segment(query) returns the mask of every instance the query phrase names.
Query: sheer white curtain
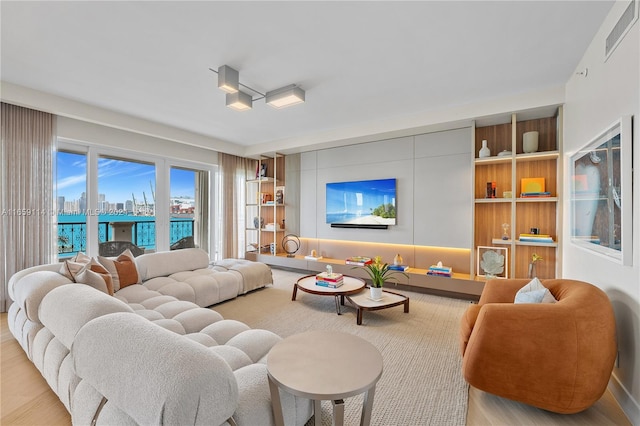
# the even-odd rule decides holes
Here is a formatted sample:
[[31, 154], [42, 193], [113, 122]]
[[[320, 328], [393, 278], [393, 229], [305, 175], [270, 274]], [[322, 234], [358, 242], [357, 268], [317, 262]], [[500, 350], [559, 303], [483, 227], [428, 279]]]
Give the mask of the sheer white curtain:
[[245, 200], [245, 183], [247, 174], [247, 170], [255, 170], [256, 161], [228, 154], [219, 153], [220, 175], [220, 183], [222, 234], [222, 258], [244, 258], [246, 246], [244, 233], [245, 227], [245, 214], [244, 210]]
[[1, 111], [1, 121], [0, 170], [1, 175], [0, 188], [0, 277], [1, 281], [0, 296], [0, 310], [5, 313], [9, 303], [7, 284], [9, 279], [15, 272], [32, 266], [54, 262], [56, 258], [56, 247], [55, 228], [56, 218], [53, 176], [55, 145], [55, 119], [53, 115], [9, 104], [2, 103], [0, 107]]
[[194, 230], [194, 238], [198, 246], [208, 252], [213, 249], [213, 247], [209, 248], [209, 172], [200, 170], [201, 171], [196, 171], [196, 188], [195, 193], [196, 201], [194, 219], [195, 217]]

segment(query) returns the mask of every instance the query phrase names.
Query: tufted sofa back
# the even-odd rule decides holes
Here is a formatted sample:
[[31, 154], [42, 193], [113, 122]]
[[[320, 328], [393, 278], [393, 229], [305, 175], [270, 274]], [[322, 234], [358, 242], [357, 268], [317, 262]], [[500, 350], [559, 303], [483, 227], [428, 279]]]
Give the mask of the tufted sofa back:
[[209, 255], [203, 250], [199, 248], [188, 248], [188, 249], [151, 253], [142, 255], [136, 258], [136, 266], [143, 282], [156, 277], [166, 276], [183, 271], [190, 271], [209, 267]]

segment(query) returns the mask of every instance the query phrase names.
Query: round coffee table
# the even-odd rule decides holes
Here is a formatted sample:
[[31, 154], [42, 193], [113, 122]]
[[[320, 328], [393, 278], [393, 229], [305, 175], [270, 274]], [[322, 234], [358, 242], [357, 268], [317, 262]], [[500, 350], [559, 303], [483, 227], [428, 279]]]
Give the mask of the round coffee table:
[[336, 313], [341, 316], [340, 305], [344, 305], [345, 296], [361, 292], [365, 285], [365, 281], [359, 278], [347, 276], [343, 276], [343, 285], [337, 288], [332, 288], [316, 285], [316, 275], [309, 275], [299, 279], [294, 285], [292, 296], [292, 301], [296, 301], [297, 291], [300, 290], [312, 294], [327, 296], [335, 296]]
[[382, 356], [375, 346], [360, 337], [346, 333], [333, 331], [312, 331], [291, 336], [274, 345], [268, 354], [267, 361], [268, 378], [276, 426], [284, 426], [284, 421], [279, 392], [279, 388], [294, 395], [314, 400], [315, 426], [321, 425], [321, 400], [332, 400], [334, 425], [342, 425], [344, 418], [344, 398], [364, 393], [363, 405], [360, 425], [370, 425], [376, 383], [382, 375], [383, 367]]

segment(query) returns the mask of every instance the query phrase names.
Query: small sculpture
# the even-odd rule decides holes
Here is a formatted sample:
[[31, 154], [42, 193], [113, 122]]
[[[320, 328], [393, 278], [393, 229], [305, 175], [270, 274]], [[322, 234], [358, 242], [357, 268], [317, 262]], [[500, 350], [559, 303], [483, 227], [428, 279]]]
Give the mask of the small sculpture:
[[503, 233], [502, 234], [502, 240], [509, 240], [510, 238], [509, 229], [510, 225], [507, 223], [503, 223], [502, 226]]
[[483, 269], [487, 278], [493, 278], [504, 271], [504, 256], [492, 250], [488, 250], [482, 254], [482, 260], [480, 263], [481, 268]]

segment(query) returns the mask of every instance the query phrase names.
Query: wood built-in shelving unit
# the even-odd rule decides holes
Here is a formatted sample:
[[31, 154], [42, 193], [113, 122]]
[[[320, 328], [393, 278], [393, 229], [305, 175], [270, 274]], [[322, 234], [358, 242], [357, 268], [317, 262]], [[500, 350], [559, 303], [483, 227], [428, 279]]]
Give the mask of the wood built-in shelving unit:
[[[255, 170], [249, 170], [246, 182], [246, 195], [245, 216], [246, 222], [245, 237], [249, 252], [277, 254], [283, 252], [280, 243], [284, 235], [286, 226], [285, 213], [285, 204], [286, 196], [284, 183], [285, 157], [277, 153], [270, 156], [264, 155], [255, 163]], [[259, 173], [264, 166], [265, 174]]]
[[[559, 247], [561, 207], [558, 197], [560, 190], [561, 163], [562, 108], [558, 107], [553, 116], [529, 118], [526, 114], [512, 114], [510, 122], [475, 127], [474, 153], [474, 251], [480, 246], [493, 246], [508, 248], [509, 278], [526, 278], [533, 252], [544, 258], [536, 264], [536, 275], [540, 278], [554, 278], [560, 275]], [[551, 192], [551, 197], [535, 198], [521, 198], [521, 178], [545, 177], [545, 190]], [[554, 239], [553, 243], [521, 242], [518, 238], [521, 233], [528, 233], [532, 227], [539, 228], [541, 234], [549, 234]], [[539, 132], [538, 150], [534, 153], [524, 153], [522, 145], [523, 133], [534, 130]], [[477, 158], [482, 144], [482, 140], [487, 140], [492, 156], [483, 158]], [[487, 182], [496, 182], [496, 198], [486, 198]], [[509, 239], [502, 241], [503, 223], [509, 223]], [[501, 151], [511, 151], [507, 156], [497, 156]], [[511, 192], [511, 197], [505, 198], [505, 192]], [[481, 270], [475, 274], [484, 274]]]

